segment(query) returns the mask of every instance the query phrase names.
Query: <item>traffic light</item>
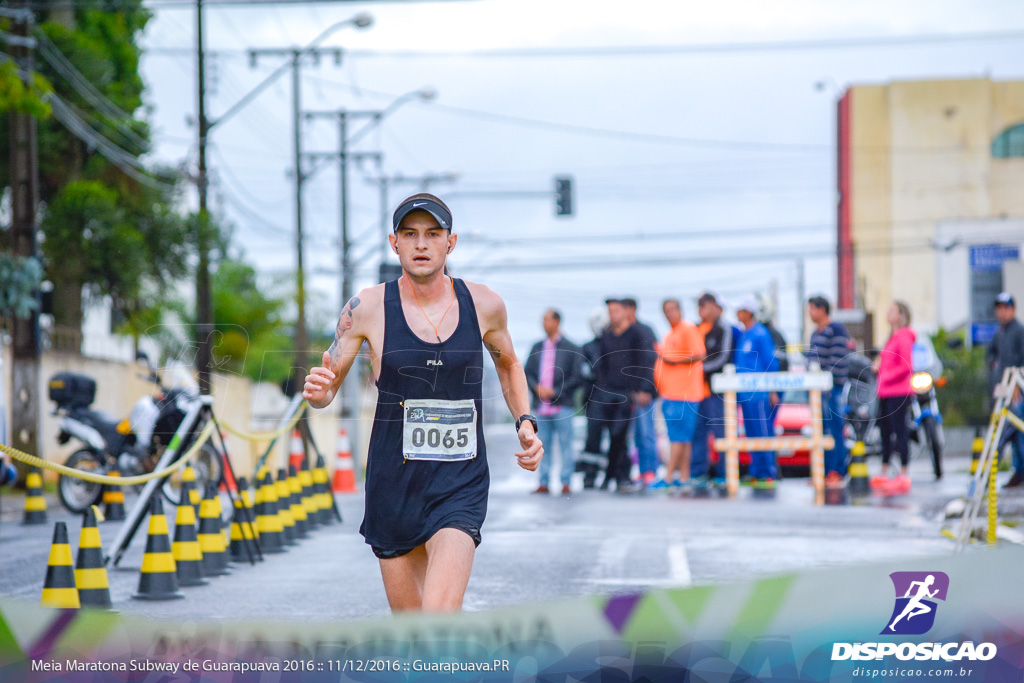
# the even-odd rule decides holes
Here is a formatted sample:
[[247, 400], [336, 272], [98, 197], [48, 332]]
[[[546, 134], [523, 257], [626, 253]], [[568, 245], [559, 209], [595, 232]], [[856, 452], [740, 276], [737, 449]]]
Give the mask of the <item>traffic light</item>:
[[572, 177], [555, 177], [555, 207], [557, 216], [570, 216], [573, 214], [572, 193]]

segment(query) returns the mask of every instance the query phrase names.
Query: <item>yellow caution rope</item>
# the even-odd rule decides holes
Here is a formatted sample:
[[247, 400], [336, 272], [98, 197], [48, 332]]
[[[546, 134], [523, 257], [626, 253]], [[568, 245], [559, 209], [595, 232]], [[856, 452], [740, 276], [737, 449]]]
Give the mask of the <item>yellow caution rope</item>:
[[303, 413], [309, 406], [308, 402], [303, 401], [294, 415], [287, 424], [278, 429], [272, 431], [258, 432], [247, 432], [237, 428], [222, 420], [217, 423], [225, 429], [225, 430], [243, 439], [250, 441], [259, 441], [272, 440], [290, 431], [295, 425], [301, 417]]
[[0, 451], [31, 466], [53, 470], [65, 476], [92, 482], [114, 486], [122, 486], [140, 484], [169, 475], [196, 456], [203, 445], [213, 433], [214, 425], [212, 421], [207, 421], [206, 426], [199, 434], [195, 443], [179, 458], [170, 466], [142, 475], [123, 477], [114, 477], [91, 473], [47, 461], [30, 454], [25, 453], [0, 443]]

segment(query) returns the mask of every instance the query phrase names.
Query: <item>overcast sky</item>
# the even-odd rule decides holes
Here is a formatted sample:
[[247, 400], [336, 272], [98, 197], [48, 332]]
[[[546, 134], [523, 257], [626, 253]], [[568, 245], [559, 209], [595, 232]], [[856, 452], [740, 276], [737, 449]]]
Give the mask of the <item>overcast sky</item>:
[[[216, 118], [281, 63], [282, 57], [264, 57], [251, 66], [246, 48], [304, 46], [328, 25], [367, 10], [375, 19], [370, 30], [342, 29], [324, 43], [347, 50], [340, 68], [330, 58], [303, 68], [302, 105], [305, 111], [381, 109], [402, 94], [431, 85], [439, 94], [434, 103], [407, 103], [352, 151], [383, 151], [385, 174], [410, 176], [455, 171], [459, 182], [432, 188], [450, 204], [460, 242], [450, 261], [456, 274], [491, 286], [505, 297], [516, 347], [525, 348], [540, 335], [540, 316], [548, 305], [562, 309], [567, 335], [580, 343], [590, 337], [585, 320], [608, 294], [633, 295], [641, 301], [641, 318], [666, 331], [659, 304], [667, 295], [683, 298], [686, 317], [695, 318], [693, 299], [704, 289], [716, 290], [728, 303], [778, 284], [780, 326], [793, 338], [798, 328], [796, 257], [805, 258], [807, 293], [835, 294], [835, 99], [850, 84], [944, 78], [1024, 79], [1024, 38], [823, 47], [824, 42], [874, 37], [1024, 31], [1024, 3], [1012, 0], [984, 2], [713, 2], [562, 0], [470, 0], [446, 2], [324, 3], [206, 9], [207, 50], [211, 50], [211, 118]], [[236, 226], [236, 244], [263, 275], [289, 276], [295, 267], [290, 80], [287, 75], [212, 134], [211, 168], [215, 176], [214, 202]], [[195, 114], [194, 10], [158, 9], [143, 42], [151, 50], [142, 61], [159, 160], [196, 163], [195, 131], [186, 121]], [[332, 162], [305, 185], [306, 265], [313, 270], [309, 317], [331, 330], [338, 311], [338, 170]], [[372, 164], [351, 170], [350, 226], [361, 287], [375, 283], [380, 207], [379, 189], [363, 180], [378, 171]], [[554, 175], [575, 178], [575, 216], [556, 219], [552, 196], [498, 197], [473, 193], [552, 192]], [[337, 151], [337, 126], [324, 122], [303, 125], [304, 151]], [[662, 50], [551, 54], [567, 48], [718, 45], [715, 50]], [[566, 263], [621, 261], [627, 265], [517, 270], [509, 265], [547, 261]], [[417, 187], [393, 188], [387, 212]], [[755, 49], [752, 43], [798, 43], [785, 49]], [[767, 252], [790, 252], [784, 260], [750, 259]]]

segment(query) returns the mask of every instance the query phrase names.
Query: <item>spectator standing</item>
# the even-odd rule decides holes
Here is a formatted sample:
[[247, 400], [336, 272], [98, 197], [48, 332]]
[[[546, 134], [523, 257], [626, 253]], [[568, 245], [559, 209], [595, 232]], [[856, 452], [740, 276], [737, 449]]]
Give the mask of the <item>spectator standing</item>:
[[704, 335], [706, 356], [702, 364], [704, 380], [704, 394], [699, 407], [697, 423], [693, 438], [691, 468], [691, 477], [695, 489], [706, 488], [709, 470], [709, 452], [708, 439], [709, 433], [718, 438], [724, 438], [724, 406], [722, 396], [712, 392], [710, 383], [713, 375], [720, 373], [728, 363], [733, 363], [736, 343], [742, 332], [721, 319], [723, 309], [712, 293], [703, 293], [698, 301], [698, 314], [702, 320], [697, 329]]
[[544, 314], [542, 323], [546, 338], [535, 343], [524, 367], [528, 385], [532, 395], [532, 408], [538, 420], [538, 435], [548, 448], [549, 457], [542, 459], [539, 469], [539, 486], [533, 493], [550, 493], [548, 481], [554, 489], [554, 481], [550, 479], [551, 463], [557, 450], [561, 459], [560, 474], [561, 494], [569, 495], [571, 476], [575, 469], [575, 458], [572, 420], [575, 414], [575, 394], [581, 383], [581, 349], [561, 335], [560, 329], [561, 315], [557, 310], [550, 309]]
[[[754, 318], [759, 307], [755, 297], [749, 297], [742, 302], [737, 310], [737, 318], [744, 328], [735, 352], [735, 364], [737, 373], [762, 373], [777, 371], [776, 347], [771, 335], [765, 326]], [[768, 392], [744, 392], [737, 395], [742, 412], [745, 437], [771, 437], [771, 404]], [[754, 484], [769, 487], [774, 486], [777, 473], [774, 451], [752, 451], [749, 474]]]
[[840, 409], [840, 400], [848, 375], [847, 363], [850, 350], [850, 337], [845, 327], [840, 323], [832, 321], [830, 315], [830, 302], [824, 296], [815, 296], [808, 300], [808, 316], [817, 327], [811, 335], [808, 354], [809, 360], [818, 362], [822, 370], [832, 373], [833, 386], [830, 392], [823, 394], [824, 404], [824, 422], [835, 443], [834, 448], [825, 452], [826, 483], [836, 485], [842, 482], [846, 474], [847, 465], [846, 461], [847, 455], [843, 435], [844, 419]]
[[[637, 449], [637, 458], [642, 482], [646, 485], [654, 480], [659, 464], [655, 426], [655, 406], [654, 401], [657, 397], [656, 392], [648, 402], [645, 396], [634, 401], [633, 439]], [[633, 298], [623, 298], [622, 302], [632, 325], [636, 327], [645, 349], [640, 356], [642, 374], [653, 377], [654, 368], [658, 359], [657, 338], [651, 327], [637, 319], [637, 301]], [[654, 389], [658, 389], [655, 382]]]
[[[627, 437], [633, 417], [633, 404], [646, 400], [645, 405], [649, 405], [653, 392], [653, 378], [637, 371], [643, 364], [642, 355], [647, 347], [637, 327], [631, 324], [625, 307], [620, 299], [607, 299], [609, 325], [599, 338], [594, 375], [595, 384], [588, 404], [588, 431], [582, 459], [593, 463], [601, 458], [601, 439], [606, 430], [610, 436], [605, 477], [601, 485], [602, 490], [608, 489], [612, 481], [616, 481], [616, 491], [624, 493], [636, 491], [630, 477], [631, 463], [628, 456]], [[584, 488], [593, 488], [596, 471], [590, 470], [585, 473]]]
[[[1001, 382], [1004, 369], [1011, 367], [1024, 368], [1024, 326], [1016, 318], [1015, 298], [1008, 292], [1002, 292], [997, 297], [995, 303], [995, 313], [1000, 325], [986, 352], [987, 363], [990, 373], [990, 382], [993, 388]], [[1014, 488], [1024, 484], [1024, 435], [1018, 432], [1013, 441], [1013, 458], [1014, 472], [1003, 488]], [[1024, 402], [1018, 392], [1012, 397], [1011, 410], [1019, 417], [1024, 415]], [[1007, 422], [1006, 429], [1010, 430], [1014, 428]]]
[[670, 444], [670, 453], [665, 477], [650, 484], [648, 488], [652, 490], [666, 490], [670, 485], [678, 489], [690, 486], [690, 464], [692, 444], [698, 418], [699, 406], [704, 394], [704, 379], [702, 362], [705, 356], [705, 347], [703, 337], [695, 324], [683, 318], [681, 305], [678, 300], [668, 299], [663, 304], [664, 314], [671, 328], [662, 343], [660, 355], [655, 368], [655, 383], [660, 396]]
[[[912, 353], [917, 334], [910, 328], [911, 314], [909, 307], [901, 301], [895, 301], [888, 310], [887, 319], [893, 331], [876, 361], [878, 374], [879, 421], [882, 443], [882, 466], [880, 475], [871, 479], [871, 486], [888, 495], [909, 493], [911, 483], [907, 472], [909, 461], [909, 429], [907, 421], [907, 411], [914, 396], [911, 381], [913, 373]], [[889, 479], [889, 462], [894, 450], [899, 455], [901, 463], [900, 475]]]

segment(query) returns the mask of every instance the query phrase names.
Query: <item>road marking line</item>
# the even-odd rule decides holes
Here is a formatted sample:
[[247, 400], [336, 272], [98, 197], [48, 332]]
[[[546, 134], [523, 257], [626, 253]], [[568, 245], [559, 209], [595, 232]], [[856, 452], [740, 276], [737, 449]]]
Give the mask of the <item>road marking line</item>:
[[668, 556], [670, 568], [670, 580], [675, 584], [681, 587], [692, 585], [692, 576], [689, 565], [685, 545], [681, 542], [677, 542], [669, 545], [668, 550]]

